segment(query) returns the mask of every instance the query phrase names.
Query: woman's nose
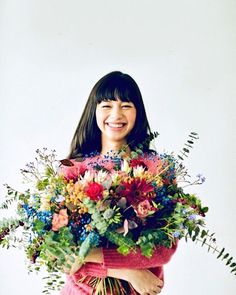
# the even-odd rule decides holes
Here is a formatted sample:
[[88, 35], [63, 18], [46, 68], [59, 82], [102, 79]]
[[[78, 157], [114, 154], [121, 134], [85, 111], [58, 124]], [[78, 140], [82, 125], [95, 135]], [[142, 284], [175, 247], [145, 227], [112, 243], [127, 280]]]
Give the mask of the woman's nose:
[[111, 109], [111, 111], [110, 116], [113, 117], [117, 119], [117, 118], [121, 118], [123, 116], [122, 111], [123, 110], [119, 107], [115, 107]]

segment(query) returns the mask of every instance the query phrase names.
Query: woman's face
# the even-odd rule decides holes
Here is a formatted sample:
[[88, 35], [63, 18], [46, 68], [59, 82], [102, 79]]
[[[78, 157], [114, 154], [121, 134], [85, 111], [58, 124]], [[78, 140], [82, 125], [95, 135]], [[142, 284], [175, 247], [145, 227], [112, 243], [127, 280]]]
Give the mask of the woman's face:
[[135, 123], [136, 117], [136, 108], [132, 102], [123, 102], [119, 99], [116, 101], [103, 101], [97, 105], [96, 112], [96, 116], [97, 124], [102, 134], [102, 142], [107, 141], [105, 142], [115, 143], [119, 142], [122, 143], [126, 143], [126, 138], [133, 128]]

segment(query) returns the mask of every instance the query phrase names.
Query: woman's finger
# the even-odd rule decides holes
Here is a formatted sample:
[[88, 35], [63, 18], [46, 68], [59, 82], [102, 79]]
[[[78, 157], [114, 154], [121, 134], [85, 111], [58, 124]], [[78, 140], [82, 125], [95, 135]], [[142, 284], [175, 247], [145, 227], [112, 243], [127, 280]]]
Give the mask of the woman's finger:
[[80, 260], [76, 257], [75, 256], [75, 261], [72, 265], [70, 271], [70, 275], [73, 275], [75, 273], [81, 268], [82, 264]]
[[159, 287], [163, 287], [163, 281], [161, 279], [157, 278], [157, 286]]
[[70, 274], [70, 270], [68, 268], [64, 267], [62, 267], [64, 273], [68, 275]]

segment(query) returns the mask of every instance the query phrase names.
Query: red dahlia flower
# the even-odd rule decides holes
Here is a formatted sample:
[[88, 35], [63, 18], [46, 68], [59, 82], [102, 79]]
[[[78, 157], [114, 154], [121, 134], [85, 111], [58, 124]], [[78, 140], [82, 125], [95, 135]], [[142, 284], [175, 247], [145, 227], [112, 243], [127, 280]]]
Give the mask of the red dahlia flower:
[[134, 206], [141, 201], [142, 201], [148, 198], [148, 197], [152, 196], [153, 188], [151, 184], [147, 183], [144, 179], [136, 178], [128, 182], [123, 182], [121, 185], [123, 189], [121, 189], [120, 194], [123, 196], [125, 196], [130, 205], [134, 205]]

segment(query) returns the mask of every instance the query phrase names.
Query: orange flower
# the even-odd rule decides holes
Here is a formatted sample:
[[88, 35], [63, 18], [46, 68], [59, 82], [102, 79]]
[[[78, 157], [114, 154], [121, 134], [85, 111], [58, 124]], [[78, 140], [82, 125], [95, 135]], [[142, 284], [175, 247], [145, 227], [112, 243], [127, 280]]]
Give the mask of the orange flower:
[[62, 227], [67, 225], [68, 224], [68, 220], [67, 209], [61, 209], [58, 214], [56, 213], [54, 213], [52, 223], [52, 229], [53, 231], [57, 231]]

